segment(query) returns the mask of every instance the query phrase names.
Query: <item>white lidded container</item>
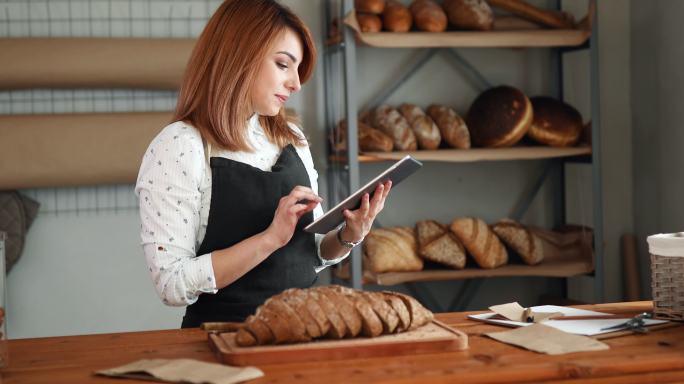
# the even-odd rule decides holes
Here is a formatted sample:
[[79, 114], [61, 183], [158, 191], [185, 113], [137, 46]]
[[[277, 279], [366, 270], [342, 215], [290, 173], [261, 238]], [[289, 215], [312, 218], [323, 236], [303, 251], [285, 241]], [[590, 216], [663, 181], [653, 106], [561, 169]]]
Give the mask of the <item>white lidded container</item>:
[[656, 318], [672, 320], [684, 320], [684, 232], [652, 235], [647, 238], [651, 257], [652, 291], [654, 306], [654, 314]]

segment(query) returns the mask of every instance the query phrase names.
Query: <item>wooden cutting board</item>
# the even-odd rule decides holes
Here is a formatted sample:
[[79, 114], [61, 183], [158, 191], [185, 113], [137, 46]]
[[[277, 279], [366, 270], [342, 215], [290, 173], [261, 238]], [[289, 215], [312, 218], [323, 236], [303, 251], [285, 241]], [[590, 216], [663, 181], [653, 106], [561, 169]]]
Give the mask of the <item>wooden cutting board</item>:
[[359, 338], [336, 340], [323, 339], [305, 343], [246, 347], [237, 346], [234, 333], [209, 334], [209, 344], [221, 363], [239, 366], [280, 363], [303, 362], [352, 358], [359, 358], [426, 353], [456, 351], [468, 348], [468, 338], [466, 334], [458, 330], [454, 329], [434, 319], [432, 322], [415, 330], [398, 334], [384, 335], [374, 338]]

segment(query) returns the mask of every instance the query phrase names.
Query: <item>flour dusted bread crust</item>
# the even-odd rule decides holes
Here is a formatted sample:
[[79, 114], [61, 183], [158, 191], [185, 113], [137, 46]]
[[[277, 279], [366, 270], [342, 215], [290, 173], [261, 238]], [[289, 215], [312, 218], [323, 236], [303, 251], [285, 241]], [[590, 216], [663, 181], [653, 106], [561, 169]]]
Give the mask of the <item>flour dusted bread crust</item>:
[[409, 7], [416, 27], [420, 30], [430, 32], [441, 32], [446, 30], [448, 22], [446, 14], [443, 8], [439, 4], [432, 0], [414, 0]]
[[[258, 308], [255, 314], [247, 318], [243, 327], [237, 332], [236, 341], [240, 346], [246, 346], [303, 342], [319, 338], [335, 338], [363, 336], [372, 337], [415, 329], [432, 321], [434, 315], [411, 296], [394, 292], [376, 292], [362, 291], [340, 286], [331, 285], [304, 289], [291, 289], [270, 298]], [[301, 319], [304, 309], [300, 307], [300, 311], [295, 311], [289, 303], [315, 301], [324, 312], [331, 324], [343, 321], [346, 328], [332, 325], [328, 333], [317, 332], [317, 336], [307, 333], [314, 328], [303, 325], [308, 321]]]
[[445, 106], [433, 104], [428, 107], [427, 113], [436, 123], [445, 142], [451, 147], [459, 149], [467, 149], [471, 147], [471, 136], [468, 128], [464, 120], [452, 109]]
[[473, 257], [477, 264], [482, 268], [489, 269], [498, 267], [507, 263], [508, 259], [508, 255], [506, 249], [490, 227], [483, 220], [469, 217], [455, 219], [451, 224], [450, 229]]
[[372, 126], [392, 138], [395, 150], [406, 151], [417, 150], [417, 139], [406, 118], [396, 109], [386, 105], [382, 105], [373, 110], [371, 118]]
[[426, 260], [432, 261], [438, 263], [457, 269], [461, 269], [465, 266], [466, 260], [466, 254], [463, 246], [455, 235], [444, 225], [433, 220], [424, 220], [416, 223], [416, 229], [419, 251], [419, 255]]
[[449, 23], [457, 29], [468, 30], [491, 30], [493, 25], [494, 17], [492, 10], [485, 0], [444, 0], [443, 5], [447, 15]]
[[531, 102], [524, 93], [514, 87], [506, 86], [500, 86], [489, 89], [478, 96], [470, 107], [466, 120], [474, 146], [485, 147], [508, 147], [517, 143], [528, 131], [533, 119], [533, 110]]
[[540, 263], [544, 257], [541, 239], [519, 223], [515, 221], [507, 219], [503, 219], [493, 225], [492, 228], [501, 241], [502, 241], [517, 253], [523, 260], [526, 264], [533, 265]]
[[418, 147], [421, 149], [436, 149], [439, 147], [441, 140], [441, 135], [439, 129], [431, 117], [427, 116], [421, 108], [413, 104], [404, 103], [399, 108], [400, 112], [408, 122], [417, 139]]
[[564, 147], [576, 145], [583, 130], [583, 123], [581, 115], [575, 108], [560, 100], [549, 97], [542, 96], [531, 98], [534, 115], [533, 120], [528, 133], [529, 137], [538, 142], [547, 145], [557, 147]]
[[413, 228], [401, 227], [395, 227], [393, 228], [379, 228], [370, 231], [363, 244], [365, 263], [369, 270], [375, 273], [379, 273], [397, 271], [420, 271], [423, 267], [423, 260], [418, 256], [417, 249], [417, 244]]

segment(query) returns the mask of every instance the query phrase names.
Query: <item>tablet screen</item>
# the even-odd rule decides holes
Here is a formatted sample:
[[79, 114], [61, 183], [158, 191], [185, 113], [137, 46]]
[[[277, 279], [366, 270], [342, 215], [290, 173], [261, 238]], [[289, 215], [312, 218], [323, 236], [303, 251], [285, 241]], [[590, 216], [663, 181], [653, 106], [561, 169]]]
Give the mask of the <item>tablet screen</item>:
[[306, 232], [325, 234], [334, 229], [344, 221], [344, 217], [342, 212], [346, 209], [355, 210], [360, 206], [362, 198], [365, 193], [369, 193], [372, 197], [374, 191], [379, 184], [391, 180], [394, 187], [410, 175], [422, 167], [422, 163], [409, 156], [407, 156], [402, 159], [391, 166], [375, 178], [313, 222], [304, 228]]

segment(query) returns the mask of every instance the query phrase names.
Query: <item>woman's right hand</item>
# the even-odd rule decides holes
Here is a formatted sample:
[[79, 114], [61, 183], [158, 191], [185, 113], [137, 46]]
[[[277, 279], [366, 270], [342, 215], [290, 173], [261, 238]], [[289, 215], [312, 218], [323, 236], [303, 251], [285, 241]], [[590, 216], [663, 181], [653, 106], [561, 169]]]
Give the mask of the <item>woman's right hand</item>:
[[[313, 210], [323, 199], [314, 193], [313, 189], [303, 186], [296, 186], [288, 195], [281, 197], [272, 222], [265, 232], [266, 236], [270, 239], [277, 248], [285, 246], [291, 239], [299, 219], [305, 214]], [[308, 202], [303, 203], [304, 199]]]

